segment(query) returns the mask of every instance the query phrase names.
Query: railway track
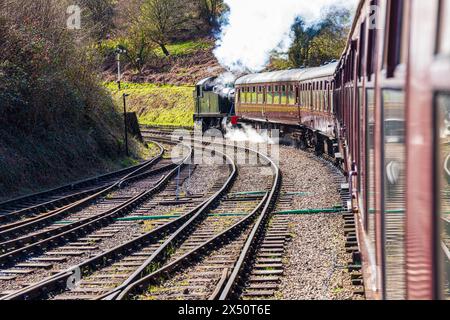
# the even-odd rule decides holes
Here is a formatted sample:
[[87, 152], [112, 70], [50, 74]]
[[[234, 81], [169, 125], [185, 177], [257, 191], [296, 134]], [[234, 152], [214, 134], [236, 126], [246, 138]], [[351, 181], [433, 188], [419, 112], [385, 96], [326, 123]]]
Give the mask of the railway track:
[[[164, 192], [142, 203], [142, 205], [134, 204], [133, 215], [130, 220], [119, 220], [82, 238], [68, 244], [69, 248], [63, 246], [59, 248], [57, 258], [63, 258], [69, 262], [61, 261], [61, 266], [64, 270], [55, 270], [56, 275], [52, 276], [33, 285], [29, 285], [23, 289], [5, 293], [4, 299], [54, 298], [59, 299], [94, 299], [98, 296], [113, 289], [121, 283], [126, 281], [128, 277], [132, 280], [147, 269], [145, 261], [151, 253], [152, 246], [163, 240], [200, 209], [204, 205], [205, 197], [216, 198], [221, 191], [214, 191], [221, 188], [219, 181], [212, 185], [212, 189], [203, 195], [194, 195], [178, 197], [179, 184], [193, 173], [185, 166], [184, 170], [179, 170], [179, 175], [169, 183]], [[107, 233], [120, 233], [120, 228], [125, 228], [122, 233], [128, 235], [130, 239], [121, 239], [122, 244], [104, 252], [93, 256], [95, 248], [98, 238], [109, 237], [114, 238]], [[156, 203], [168, 210], [177, 209], [177, 215], [169, 214], [163, 210], [156, 216], [148, 217], [152, 225], [144, 225], [144, 230], [139, 220], [146, 221], [146, 215], [150, 209], [154, 215]], [[90, 274], [69, 291], [61, 295], [60, 291], [66, 289], [68, 280], [74, 275], [75, 270], [80, 270], [80, 275]], [[31, 260], [32, 263], [43, 260], [54, 264], [58, 262], [49, 251], [43, 256]], [[81, 263], [76, 264], [70, 255], [82, 255], [84, 250], [90, 251], [91, 257], [81, 257]], [[132, 235], [130, 224], [134, 223], [136, 232]], [[133, 276], [133, 271], [141, 269], [137, 274]], [[86, 243], [91, 243], [91, 247], [86, 247]], [[179, 168], [175, 168], [173, 173], [177, 172]], [[142, 268], [137, 267], [144, 262]]]
[[[0, 232], [3, 241], [0, 246], [3, 252], [0, 256], [0, 279], [14, 278], [17, 274], [23, 274], [22, 270], [10, 270], [10, 266], [19, 263], [29, 255], [41, 253], [47, 249], [64, 243], [66, 237], [74, 237], [81, 233], [86, 232], [97, 224], [109, 223], [112, 218], [125, 214], [133, 204], [147, 194], [155, 194], [170, 178], [172, 174], [163, 175], [177, 165], [166, 159], [158, 159], [157, 164], [155, 161], [149, 162], [147, 166], [136, 171], [95, 195], [97, 199], [91, 196], [79, 202], [64, 210], [38, 217], [21, 225]], [[123, 192], [130, 192], [129, 196], [123, 196]], [[182, 160], [178, 165], [182, 165]]]
[[163, 149], [160, 144], [156, 144], [159, 150], [158, 155], [151, 159], [140, 164], [114, 172], [102, 175], [92, 178], [72, 183], [67, 185], [42, 192], [33, 194], [10, 200], [0, 203], [0, 230], [8, 229], [8, 225], [20, 220], [57, 210], [61, 210], [76, 202], [96, 193], [103, 189], [111, 186], [121, 180], [160, 160], [163, 154]]
[[[278, 202], [274, 211], [276, 212], [267, 223], [259, 241], [254, 243], [250, 247], [250, 252], [244, 257], [242, 261], [246, 261], [237, 277], [239, 280], [239, 284], [234, 286], [233, 291], [223, 298], [237, 298], [245, 300], [275, 299], [279, 298], [278, 294], [282, 294], [281, 281], [285, 275], [285, 271], [287, 254], [287, 247], [293, 236], [293, 220], [289, 217], [299, 217], [294, 215], [290, 216], [290, 212], [297, 211], [298, 207], [293, 206], [296, 197], [305, 198], [315, 196], [306, 192], [299, 192], [297, 182], [284, 175], [283, 183]], [[342, 204], [342, 212], [348, 211], [347, 203], [350, 199], [345, 192], [341, 194]], [[342, 185], [345, 180], [342, 175], [336, 172], [333, 176], [336, 185]], [[326, 160], [322, 158], [317, 159], [331, 167], [331, 164]], [[318, 208], [316, 213], [321, 212]]]
[[241, 262], [242, 254], [248, 252], [248, 247], [256, 241], [275, 201], [280, 187], [281, 176], [278, 168], [271, 159], [259, 154], [271, 171], [269, 187], [263, 182], [262, 191], [252, 192], [238, 192], [232, 189], [218, 201], [214, 207], [199, 213], [198, 217], [193, 217], [190, 222], [181, 228], [158, 249], [162, 255], [167, 257], [167, 264], [127, 287], [120, 292], [104, 297], [108, 299], [183, 299], [187, 300], [200, 299], [220, 299], [223, 290], [229, 290], [230, 285], [236, 281], [235, 272]]
[[96, 218], [106, 217], [121, 208], [133, 203], [134, 199], [139, 197], [141, 192], [159, 184], [164, 178], [164, 173], [170, 170], [176, 165], [170, 160], [166, 159], [162, 159], [162, 150], [159, 156], [142, 167], [100, 191], [60, 210], [57, 210], [41, 214], [10, 224], [2, 226], [0, 230], [0, 253], [0, 266], [4, 266], [13, 260], [18, 253], [35, 248], [37, 243], [42, 245], [41, 241], [49, 240], [53, 237], [79, 227], [87, 223], [98, 220]]
[[[213, 220], [198, 227], [192, 236], [187, 238], [169, 260], [169, 265], [164, 267], [126, 289], [116, 299], [138, 299], [161, 300], [181, 299], [185, 300], [196, 299], [262, 299], [273, 298], [279, 287], [280, 280], [284, 272], [283, 260], [285, 253], [285, 248], [290, 238], [289, 221], [288, 216], [276, 215], [271, 217], [267, 214], [260, 217], [254, 227], [245, 229], [232, 241], [222, 240], [222, 244], [217, 246], [212, 245], [207, 249], [196, 251], [196, 247], [201, 248], [201, 242], [213, 237], [215, 227], [211, 225]], [[298, 194], [294, 181], [284, 183], [277, 206], [280, 211], [290, 209], [292, 198]], [[348, 204], [350, 197], [347, 192], [342, 191], [342, 212], [348, 211]], [[337, 185], [341, 185], [343, 181], [342, 176], [336, 172], [335, 180]], [[348, 239], [353, 238], [353, 232], [346, 233]], [[252, 193], [256, 198], [264, 193]], [[239, 218], [229, 222], [239, 224]], [[348, 253], [351, 248], [352, 243], [348, 242]], [[326, 159], [318, 158], [323, 162], [329, 164]], [[218, 220], [218, 224], [223, 225], [225, 221]], [[189, 263], [194, 260], [193, 266]]]
[[[36, 251], [27, 249], [11, 253], [17, 257], [7, 260], [12, 274], [0, 272], [0, 290], [2, 279], [18, 286], [0, 293], [0, 300], [48, 299], [53, 300], [124, 300], [129, 299], [162, 300], [180, 299], [189, 300], [209, 299], [256, 298], [271, 297], [278, 288], [279, 279], [283, 274], [283, 261], [285, 246], [289, 240], [289, 227], [287, 217], [271, 214], [281, 193], [277, 206], [289, 203], [290, 198], [295, 191], [294, 183], [285, 183], [281, 190], [281, 172], [270, 158], [253, 150], [238, 147], [248, 153], [255, 153], [262, 163], [255, 167], [238, 166], [231, 157], [216, 151], [210, 154], [225, 159], [227, 164], [215, 168], [226, 173], [202, 194], [183, 194], [179, 189], [194, 173], [186, 164], [186, 158], [164, 178], [166, 182], [156, 181], [155, 193], [148, 191], [133, 198], [122, 208], [118, 208], [102, 222], [94, 222], [82, 228], [57, 235], [49, 240], [52, 245], [32, 243]], [[155, 136], [151, 133], [144, 134], [146, 138], [163, 143], [174, 143], [168, 139], [169, 131]], [[271, 172], [265, 179], [259, 179], [259, 187], [254, 187], [256, 183], [247, 183], [254, 188], [245, 188], [246, 183], [253, 178], [258, 179], [257, 171]], [[202, 143], [194, 140], [193, 150], [201, 148], [214, 150], [213, 145], [218, 143]], [[39, 270], [39, 277], [33, 277], [33, 270]], [[50, 274], [43, 271], [51, 268]], [[139, 186], [135, 189], [141, 189], [147, 186]]]

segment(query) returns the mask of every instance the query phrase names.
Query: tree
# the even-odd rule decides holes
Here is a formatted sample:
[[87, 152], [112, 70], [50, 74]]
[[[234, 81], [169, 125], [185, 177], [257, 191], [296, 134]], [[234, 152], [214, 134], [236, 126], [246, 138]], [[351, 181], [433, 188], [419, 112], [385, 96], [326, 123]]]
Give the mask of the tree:
[[131, 64], [134, 69], [135, 69], [141, 74], [144, 67], [149, 61], [153, 57], [155, 57], [154, 51], [154, 43], [150, 41], [141, 28], [137, 25], [132, 25], [129, 30], [125, 42], [121, 43], [122, 46], [125, 47], [126, 51], [125, 55], [127, 59]]
[[171, 55], [166, 46], [170, 40], [181, 28], [186, 21], [186, 15], [185, 4], [183, 0], [145, 0], [141, 8], [141, 23], [143, 30], [150, 40], [159, 46], [167, 57]]
[[299, 17], [292, 28], [294, 40], [289, 52], [289, 59], [295, 67], [309, 66], [310, 67], [322, 65], [325, 62], [339, 58], [345, 47], [347, 36], [349, 30], [350, 18], [351, 15], [348, 9], [339, 7], [332, 6], [326, 12], [324, 18], [320, 23], [312, 26], [306, 26], [305, 22]]
[[205, 22], [207, 26], [214, 30], [219, 27], [218, 19], [224, 9], [224, 5], [223, 0], [197, 0], [199, 8], [199, 14], [201, 19]]
[[306, 27], [305, 23], [302, 18], [298, 17], [292, 28], [292, 31], [294, 35], [294, 40], [289, 50], [289, 59], [295, 67], [300, 67], [309, 65], [309, 56], [311, 44], [312, 41], [319, 31], [316, 27]]
[[114, 28], [114, 17], [115, 15], [114, 10], [115, 4], [115, 0], [78, 0], [81, 7], [85, 9], [84, 14], [86, 16], [88, 16], [91, 26], [92, 24], [91, 30], [93, 30], [93, 36], [99, 39], [105, 38], [110, 31]]

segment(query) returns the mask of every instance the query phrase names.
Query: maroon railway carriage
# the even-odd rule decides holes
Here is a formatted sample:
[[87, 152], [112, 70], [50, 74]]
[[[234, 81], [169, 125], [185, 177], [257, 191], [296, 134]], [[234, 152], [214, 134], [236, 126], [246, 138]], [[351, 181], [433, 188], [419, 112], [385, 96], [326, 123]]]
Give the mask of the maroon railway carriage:
[[333, 76], [336, 69], [337, 63], [330, 63], [321, 67], [289, 70], [247, 75], [236, 81], [236, 113], [242, 120], [250, 122], [261, 128], [279, 128], [285, 136], [289, 135], [293, 139], [300, 143], [305, 143], [316, 148], [319, 153], [325, 152], [334, 157], [333, 143], [336, 138], [333, 97]]
[[260, 128], [280, 128], [283, 134], [315, 148], [318, 153], [322, 152], [343, 157], [343, 168], [349, 177], [353, 201], [352, 205], [358, 219], [358, 241], [362, 254], [365, 285], [368, 298], [383, 299], [450, 299], [450, 51], [450, 0], [366, 0], [360, 1], [345, 51], [338, 63], [316, 68], [266, 73], [243, 77], [236, 82], [236, 111], [240, 117]]
[[354, 209], [359, 219], [359, 241], [363, 255], [366, 289], [369, 297], [385, 299], [449, 299], [450, 259], [450, 169], [450, 134], [449, 130], [450, 118], [450, 1], [446, 0], [376, 0], [360, 2], [347, 47], [339, 63], [335, 76], [336, 86], [334, 96], [339, 128], [342, 133], [340, 147], [346, 159], [346, 168], [353, 182]]

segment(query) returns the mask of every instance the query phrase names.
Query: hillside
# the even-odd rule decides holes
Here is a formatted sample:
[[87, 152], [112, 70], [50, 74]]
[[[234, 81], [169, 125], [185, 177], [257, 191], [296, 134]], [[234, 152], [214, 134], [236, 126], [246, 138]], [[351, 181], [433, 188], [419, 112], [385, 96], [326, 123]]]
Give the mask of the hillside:
[[[200, 80], [208, 77], [220, 74], [225, 71], [220, 65], [214, 56], [212, 51], [214, 47], [214, 40], [210, 38], [202, 38], [174, 43], [166, 46], [171, 55], [166, 57], [159, 48], [154, 50], [154, 58], [149, 61], [139, 73], [125, 58], [123, 68], [123, 80], [127, 82], [144, 83], [149, 83], [163, 85], [173, 85], [177, 86], [194, 85]], [[121, 41], [105, 41], [102, 45], [101, 50], [106, 57], [103, 68], [103, 76], [106, 82], [117, 81], [117, 67], [116, 56], [113, 51]]]
[[[50, 188], [76, 180], [133, 164], [145, 157], [144, 147], [135, 141], [131, 141], [133, 158], [124, 157], [122, 117], [107, 91], [101, 85], [98, 65], [88, 49], [89, 45], [68, 30], [59, 27], [65, 23], [59, 13], [65, 10], [64, 3], [56, 0], [46, 1], [51, 6], [42, 6], [43, 0], [35, 0], [34, 5], [24, 6], [13, 1], [0, 5], [0, 40], [2, 47], [0, 54], [0, 135], [0, 200]], [[22, 17], [33, 17], [26, 20]]]
[[193, 97], [194, 85], [199, 81], [207, 77], [218, 75], [225, 71], [219, 64], [213, 54], [214, 42], [209, 38], [185, 41], [168, 45], [167, 49], [172, 53], [169, 57], [165, 57], [161, 50], [155, 49], [156, 59], [144, 66], [141, 72], [136, 72], [130, 63], [124, 63], [122, 92], [117, 92], [117, 65], [114, 53], [114, 49], [119, 41], [106, 41], [100, 49], [107, 53], [107, 58], [104, 63], [103, 77], [109, 90], [117, 103], [121, 103], [122, 93], [129, 93], [128, 102], [129, 110], [137, 113], [140, 123], [150, 125], [193, 126], [194, 101]]

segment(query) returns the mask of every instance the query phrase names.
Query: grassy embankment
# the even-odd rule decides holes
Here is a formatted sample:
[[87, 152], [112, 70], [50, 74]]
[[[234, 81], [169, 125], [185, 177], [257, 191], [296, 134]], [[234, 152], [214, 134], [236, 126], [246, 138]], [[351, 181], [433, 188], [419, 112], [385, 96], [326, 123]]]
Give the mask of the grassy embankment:
[[160, 86], [152, 84], [146, 84], [126, 83], [122, 84], [122, 91], [118, 92], [116, 83], [107, 83], [106, 86], [111, 92], [117, 103], [121, 103], [122, 93], [130, 94], [127, 100], [128, 111], [136, 112], [140, 123], [144, 125], [153, 125], [172, 126], [193, 127], [193, 119], [194, 105], [193, 94], [194, 86], [172, 86], [170, 85]]

